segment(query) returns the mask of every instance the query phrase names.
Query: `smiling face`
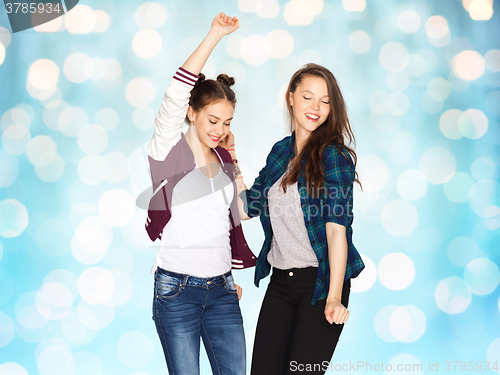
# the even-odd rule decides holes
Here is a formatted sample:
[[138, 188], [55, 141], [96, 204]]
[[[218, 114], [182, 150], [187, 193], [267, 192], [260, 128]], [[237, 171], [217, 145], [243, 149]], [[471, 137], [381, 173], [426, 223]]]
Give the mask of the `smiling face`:
[[214, 148], [230, 133], [230, 124], [233, 117], [234, 107], [232, 103], [226, 100], [221, 100], [208, 105], [198, 112], [195, 112], [192, 107], [188, 107], [188, 117], [195, 127], [201, 144], [209, 148]]
[[292, 107], [293, 119], [295, 126], [295, 131], [299, 133], [304, 133], [306, 137], [324, 123], [330, 112], [330, 99], [328, 95], [328, 89], [325, 80], [321, 77], [309, 75], [304, 77], [297, 86], [294, 92], [290, 92], [289, 97], [289, 102]]

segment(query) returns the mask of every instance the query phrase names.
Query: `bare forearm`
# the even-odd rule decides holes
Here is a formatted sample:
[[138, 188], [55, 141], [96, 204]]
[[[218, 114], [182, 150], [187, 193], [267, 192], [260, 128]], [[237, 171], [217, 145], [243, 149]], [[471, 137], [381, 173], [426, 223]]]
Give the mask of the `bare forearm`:
[[240, 220], [246, 220], [250, 219], [245, 212], [244, 207], [244, 202], [239, 196], [244, 190], [248, 190], [243, 180], [243, 177], [240, 170], [234, 149], [234, 144], [232, 144], [233, 149], [229, 151], [235, 165], [235, 180], [237, 188], [238, 200], [238, 207], [240, 215]]
[[341, 301], [342, 292], [347, 260], [347, 243], [345, 231], [339, 230], [327, 234], [328, 241], [328, 251], [330, 271], [330, 278], [329, 291], [327, 299], [329, 300], [334, 299]]
[[213, 50], [218, 43], [224, 35], [212, 28], [194, 52], [190, 56], [183, 65], [182, 67], [188, 71], [194, 74], [198, 75], [201, 71]]

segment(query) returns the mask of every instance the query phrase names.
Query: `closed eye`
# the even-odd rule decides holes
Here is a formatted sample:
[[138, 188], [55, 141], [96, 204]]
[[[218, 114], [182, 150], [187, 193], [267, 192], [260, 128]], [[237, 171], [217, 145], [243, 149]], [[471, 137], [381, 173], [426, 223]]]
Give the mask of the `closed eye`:
[[226, 126], [230, 126], [230, 123], [225, 123]]
[[216, 124], [216, 122], [209, 119], [210, 123], [212, 124]]
[[303, 96], [304, 99], [309, 100], [312, 98], [304, 97]]
[[326, 104], [330, 104], [331, 103], [322, 101], [322, 103]]

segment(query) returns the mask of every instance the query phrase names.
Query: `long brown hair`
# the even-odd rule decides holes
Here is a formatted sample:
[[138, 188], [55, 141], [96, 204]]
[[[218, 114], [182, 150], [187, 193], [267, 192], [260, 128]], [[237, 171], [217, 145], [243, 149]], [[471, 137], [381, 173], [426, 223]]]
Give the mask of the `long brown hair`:
[[[291, 78], [286, 94], [286, 101], [290, 120], [291, 131], [294, 131], [293, 116], [293, 111], [290, 101], [290, 96], [301, 82], [304, 77], [311, 76], [316, 76], [324, 79], [327, 85], [330, 107], [330, 112], [325, 122], [312, 132], [306, 144], [298, 155], [292, 162], [291, 169], [282, 179], [281, 187], [286, 193], [286, 187], [297, 182], [302, 169], [302, 160], [307, 156], [305, 167], [305, 175], [308, 194], [315, 196], [319, 195], [320, 188], [324, 186], [324, 173], [321, 165], [326, 147], [334, 145], [342, 152], [345, 147], [351, 155], [356, 167], [357, 161], [357, 157], [354, 149], [344, 144], [346, 139], [355, 146], [355, 138], [351, 128], [344, 99], [334, 76], [329, 70], [322, 66], [313, 63], [309, 63], [297, 71]], [[363, 188], [358, 178], [358, 173], [355, 171], [355, 181]]]

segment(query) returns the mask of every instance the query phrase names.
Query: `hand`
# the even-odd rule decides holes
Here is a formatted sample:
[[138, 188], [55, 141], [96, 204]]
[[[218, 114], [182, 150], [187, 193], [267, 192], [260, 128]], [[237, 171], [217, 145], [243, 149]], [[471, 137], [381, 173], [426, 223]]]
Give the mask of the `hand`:
[[344, 324], [347, 320], [350, 314], [348, 309], [344, 307], [340, 301], [336, 299], [329, 300], [327, 299], [325, 310], [325, 316], [327, 321], [331, 324], [333, 323], [338, 324]]
[[239, 285], [235, 284], [235, 285], [237, 292], [238, 300], [241, 300], [242, 294], [242, 289]]
[[221, 12], [213, 20], [211, 25], [211, 29], [218, 32], [223, 36], [230, 34], [239, 28], [239, 21], [236, 17], [232, 17], [228, 16]]
[[[220, 141], [218, 145], [221, 147], [226, 149], [227, 150], [232, 146], [234, 146], [234, 142], [235, 138], [232, 132], [230, 131], [226, 137], [225, 137]], [[232, 147], [233, 149], [235, 148], [233, 147]]]

